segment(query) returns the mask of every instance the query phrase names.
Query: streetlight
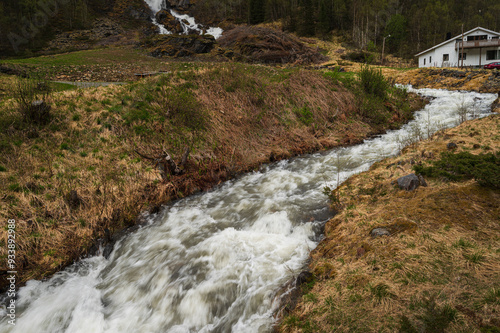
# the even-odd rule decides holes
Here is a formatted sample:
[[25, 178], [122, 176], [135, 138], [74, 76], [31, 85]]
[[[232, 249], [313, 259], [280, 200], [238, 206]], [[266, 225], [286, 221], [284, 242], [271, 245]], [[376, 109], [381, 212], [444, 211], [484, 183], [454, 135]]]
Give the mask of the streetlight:
[[383, 37], [383, 44], [382, 48], [381, 61], [381, 65], [383, 65], [384, 61], [385, 44], [386, 37], [387, 38], [391, 37], [390, 33], [388, 36]]

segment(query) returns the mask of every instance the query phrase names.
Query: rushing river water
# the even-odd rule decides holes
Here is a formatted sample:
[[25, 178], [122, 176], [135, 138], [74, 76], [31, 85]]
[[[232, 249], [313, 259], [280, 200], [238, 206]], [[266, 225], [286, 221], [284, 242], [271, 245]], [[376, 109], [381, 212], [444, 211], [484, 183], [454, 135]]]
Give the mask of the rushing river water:
[[433, 99], [424, 110], [415, 113], [415, 120], [402, 128], [356, 146], [305, 156], [263, 167], [261, 171], [248, 174], [232, 181], [211, 192], [186, 198], [166, 208], [156, 216], [151, 216], [149, 223], [117, 243], [109, 259], [99, 256], [84, 260], [57, 274], [47, 282], [31, 281], [18, 291], [16, 327], [9, 325], [4, 317], [0, 322], [0, 332], [38, 333], [77, 332], [87, 333], [100, 332], [154, 333], [165, 332], [269, 332], [273, 321], [272, 315], [278, 304], [275, 295], [279, 288], [296, 276], [319, 241], [321, 226], [328, 219], [327, 200], [323, 193], [324, 186], [336, 187], [337, 173], [341, 182], [356, 173], [366, 170], [375, 162], [397, 153], [403, 144], [420, 133], [425, 134], [457, 124], [460, 106], [466, 106], [478, 116], [486, 116], [496, 95], [424, 89], [417, 92]]

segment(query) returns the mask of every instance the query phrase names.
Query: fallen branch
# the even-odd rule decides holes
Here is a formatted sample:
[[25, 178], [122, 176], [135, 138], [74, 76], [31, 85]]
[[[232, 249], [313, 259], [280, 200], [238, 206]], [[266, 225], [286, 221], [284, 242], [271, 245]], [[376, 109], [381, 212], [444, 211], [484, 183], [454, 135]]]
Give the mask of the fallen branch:
[[[181, 169], [167, 151], [163, 150], [162, 154], [156, 157], [145, 155], [147, 154], [142, 153], [136, 149], [135, 152], [140, 156], [145, 159], [149, 160], [153, 162], [155, 168], [159, 170], [163, 180], [168, 182], [169, 178], [169, 175], [179, 175], [184, 173], [183, 169]], [[183, 166], [186, 164], [190, 151], [188, 147], [184, 154], [180, 165]]]

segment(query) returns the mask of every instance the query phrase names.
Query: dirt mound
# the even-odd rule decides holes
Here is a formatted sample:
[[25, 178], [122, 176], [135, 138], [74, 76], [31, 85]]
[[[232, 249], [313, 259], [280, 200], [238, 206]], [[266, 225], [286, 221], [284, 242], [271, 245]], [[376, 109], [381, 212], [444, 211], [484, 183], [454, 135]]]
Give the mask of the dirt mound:
[[156, 35], [143, 41], [142, 46], [150, 51], [150, 54], [155, 57], [163, 57], [167, 56], [172, 57], [182, 57], [191, 56], [197, 54], [207, 53], [211, 51], [215, 43], [214, 37], [207, 35], [202, 36], [200, 35]]
[[226, 32], [219, 40], [220, 45], [225, 48], [231, 49], [235, 54], [234, 56], [239, 60], [245, 60], [250, 62], [267, 63], [288, 63], [301, 64], [320, 63], [328, 59], [316, 50], [307, 46], [291, 35], [271, 28], [248, 26], [239, 26]]

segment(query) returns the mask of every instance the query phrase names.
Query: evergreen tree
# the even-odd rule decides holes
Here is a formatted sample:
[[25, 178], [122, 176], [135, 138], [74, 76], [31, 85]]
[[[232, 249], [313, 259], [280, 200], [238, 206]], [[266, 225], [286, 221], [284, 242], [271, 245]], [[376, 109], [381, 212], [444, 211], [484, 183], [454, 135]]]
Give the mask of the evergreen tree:
[[300, 3], [300, 9], [298, 18], [298, 22], [301, 22], [297, 29], [298, 34], [305, 36], [313, 36], [315, 33], [315, 13], [314, 4], [312, 0], [302, 0]]
[[332, 2], [328, 0], [320, 0], [318, 12], [318, 17], [317, 30], [319, 34], [325, 35], [333, 29], [333, 19]]
[[407, 32], [408, 24], [407, 20], [402, 14], [397, 14], [392, 16], [387, 25], [384, 32], [385, 37], [391, 35], [386, 41], [387, 50], [392, 53], [396, 53], [400, 50], [402, 43], [406, 40], [407, 36]]
[[266, 7], [266, 0], [250, 0], [249, 3], [249, 23], [252, 24], [258, 24], [264, 22], [265, 20], [266, 15], [265, 11]]

